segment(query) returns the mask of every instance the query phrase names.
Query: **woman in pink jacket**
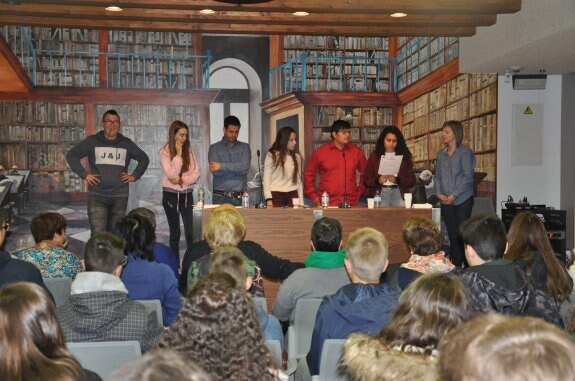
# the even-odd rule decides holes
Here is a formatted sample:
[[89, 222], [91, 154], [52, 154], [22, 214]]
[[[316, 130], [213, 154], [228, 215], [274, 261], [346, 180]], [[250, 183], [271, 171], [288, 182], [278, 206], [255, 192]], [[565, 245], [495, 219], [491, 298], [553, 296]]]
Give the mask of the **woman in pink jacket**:
[[184, 226], [186, 242], [188, 246], [192, 244], [193, 190], [193, 186], [197, 181], [200, 175], [199, 165], [191, 148], [189, 138], [189, 128], [184, 122], [176, 120], [170, 126], [168, 136], [168, 143], [160, 149], [160, 156], [162, 167], [162, 176], [163, 196], [162, 203], [166, 214], [170, 232], [169, 244], [172, 251], [179, 259], [179, 250], [180, 230], [179, 213], [182, 217]]

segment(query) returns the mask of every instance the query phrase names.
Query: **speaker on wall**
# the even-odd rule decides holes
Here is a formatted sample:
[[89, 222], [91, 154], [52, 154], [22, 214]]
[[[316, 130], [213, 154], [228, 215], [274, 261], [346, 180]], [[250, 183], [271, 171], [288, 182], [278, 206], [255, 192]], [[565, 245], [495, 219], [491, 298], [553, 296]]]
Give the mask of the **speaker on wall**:
[[547, 75], [543, 74], [523, 75], [517, 74], [513, 76], [513, 90], [527, 90], [546, 89], [546, 83]]

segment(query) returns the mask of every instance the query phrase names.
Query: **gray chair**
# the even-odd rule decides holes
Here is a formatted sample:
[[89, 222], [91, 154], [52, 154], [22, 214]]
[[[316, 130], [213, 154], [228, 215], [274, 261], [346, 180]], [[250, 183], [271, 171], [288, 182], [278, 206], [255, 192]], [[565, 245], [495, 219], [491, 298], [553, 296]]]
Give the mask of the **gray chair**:
[[142, 304], [150, 310], [154, 311], [156, 315], [158, 323], [162, 326], [163, 324], [163, 317], [162, 308], [160, 300], [156, 299], [152, 299], [154, 300], [134, 300], [137, 302]]
[[90, 370], [98, 374], [104, 381], [114, 371], [129, 361], [141, 357], [141, 349], [138, 341], [115, 341], [113, 342], [88, 342], [66, 343], [67, 347], [73, 356], [79, 361], [83, 368]]
[[322, 300], [321, 298], [303, 298], [297, 300], [294, 315], [294, 323], [288, 329], [288, 359], [298, 359], [306, 356], [310, 348], [312, 335], [315, 324], [316, 315]]
[[280, 368], [282, 365], [282, 352], [280, 342], [279, 340], [265, 340], [265, 343], [275, 364], [279, 366]]
[[314, 376], [313, 380], [326, 381], [348, 381], [348, 377], [339, 373], [339, 363], [341, 356], [343, 347], [346, 340], [344, 339], [327, 339], [324, 343], [320, 363], [320, 371], [319, 378]]
[[43, 278], [44, 283], [53, 296], [55, 301], [56, 306], [60, 306], [67, 302], [70, 296], [71, 292], [71, 288], [72, 280], [66, 277], [60, 278]]

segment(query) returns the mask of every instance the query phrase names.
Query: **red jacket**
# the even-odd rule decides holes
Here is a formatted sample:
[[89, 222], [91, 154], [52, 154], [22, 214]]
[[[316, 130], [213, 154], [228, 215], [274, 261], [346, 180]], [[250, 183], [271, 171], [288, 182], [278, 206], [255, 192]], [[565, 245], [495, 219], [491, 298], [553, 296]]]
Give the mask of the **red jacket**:
[[[379, 181], [379, 175], [378, 173], [381, 157], [374, 152], [372, 152], [368, 159], [365, 171], [365, 178], [364, 182], [370, 196], [374, 195], [376, 190], [381, 188]], [[408, 192], [416, 184], [416, 180], [413, 163], [410, 157], [404, 155], [402, 161], [397, 178], [397, 183], [402, 194]]]
[[[364, 192], [363, 176], [367, 161], [364, 153], [356, 145], [349, 143], [340, 150], [335, 146], [333, 141], [323, 145], [313, 152], [306, 166], [304, 173], [304, 192], [314, 203], [321, 199], [321, 195], [326, 190], [330, 198], [330, 205], [334, 206], [343, 201], [344, 189], [344, 180], [346, 185], [347, 201], [352, 205], [356, 204]], [[315, 186], [316, 174], [319, 174], [319, 186], [317, 190]], [[346, 173], [344, 173], [344, 159], [345, 163]], [[345, 152], [345, 160], [342, 153]], [[357, 172], [360, 175], [358, 180]]]

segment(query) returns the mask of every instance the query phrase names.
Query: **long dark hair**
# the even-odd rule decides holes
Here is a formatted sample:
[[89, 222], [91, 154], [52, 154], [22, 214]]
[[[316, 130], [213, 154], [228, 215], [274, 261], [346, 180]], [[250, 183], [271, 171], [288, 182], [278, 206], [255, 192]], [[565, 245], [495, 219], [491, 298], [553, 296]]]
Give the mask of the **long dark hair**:
[[177, 120], [172, 122], [169, 128], [168, 137], [168, 143], [167, 143], [170, 155], [170, 159], [173, 159], [177, 154], [175, 141], [175, 137], [179, 130], [183, 128], [187, 129], [187, 138], [185, 142], [182, 147], [182, 165], [181, 172], [184, 173], [188, 171], [190, 167], [191, 163], [190, 157], [191, 155], [190, 143], [189, 134], [189, 129], [187, 125], [181, 121]]
[[297, 132], [291, 127], [287, 126], [282, 128], [277, 132], [275, 140], [268, 152], [272, 155], [274, 167], [282, 167], [282, 172], [285, 177], [285, 160], [288, 155], [292, 157], [294, 164], [294, 171], [292, 177], [292, 183], [297, 184], [299, 176], [299, 168], [298, 162], [296, 159], [296, 154], [295, 150], [292, 151], [288, 150], [287, 146], [291, 137], [291, 134]]
[[0, 289], [0, 373], [4, 381], [38, 380], [55, 381], [74, 381], [84, 378], [84, 372], [80, 365], [67, 350], [61, 328], [57, 318], [55, 306], [45, 290], [36, 284], [25, 282], [15, 282]]
[[153, 248], [156, 240], [154, 228], [148, 219], [138, 214], [132, 214], [118, 220], [114, 227], [114, 233], [123, 238], [126, 242], [126, 250], [131, 254], [139, 258], [145, 259], [152, 261], [154, 257], [153, 254]]
[[384, 127], [379, 136], [376, 143], [375, 152], [379, 157], [385, 154], [385, 147], [384, 143], [386, 135], [390, 133], [396, 136], [397, 140], [397, 143], [395, 151], [396, 155], [402, 155], [407, 158], [411, 158], [412, 155], [407, 146], [404, 138], [400, 130], [396, 126], [392, 125], [389, 125]]
[[532, 263], [530, 263], [531, 256], [531, 252], [536, 250], [542, 255], [547, 271], [547, 290], [557, 299], [562, 301], [569, 297], [572, 287], [567, 273], [560, 262], [555, 256], [547, 235], [545, 227], [539, 217], [530, 212], [523, 212], [516, 215], [511, 224], [508, 234], [508, 249], [505, 257], [512, 261], [525, 260], [530, 271]]

